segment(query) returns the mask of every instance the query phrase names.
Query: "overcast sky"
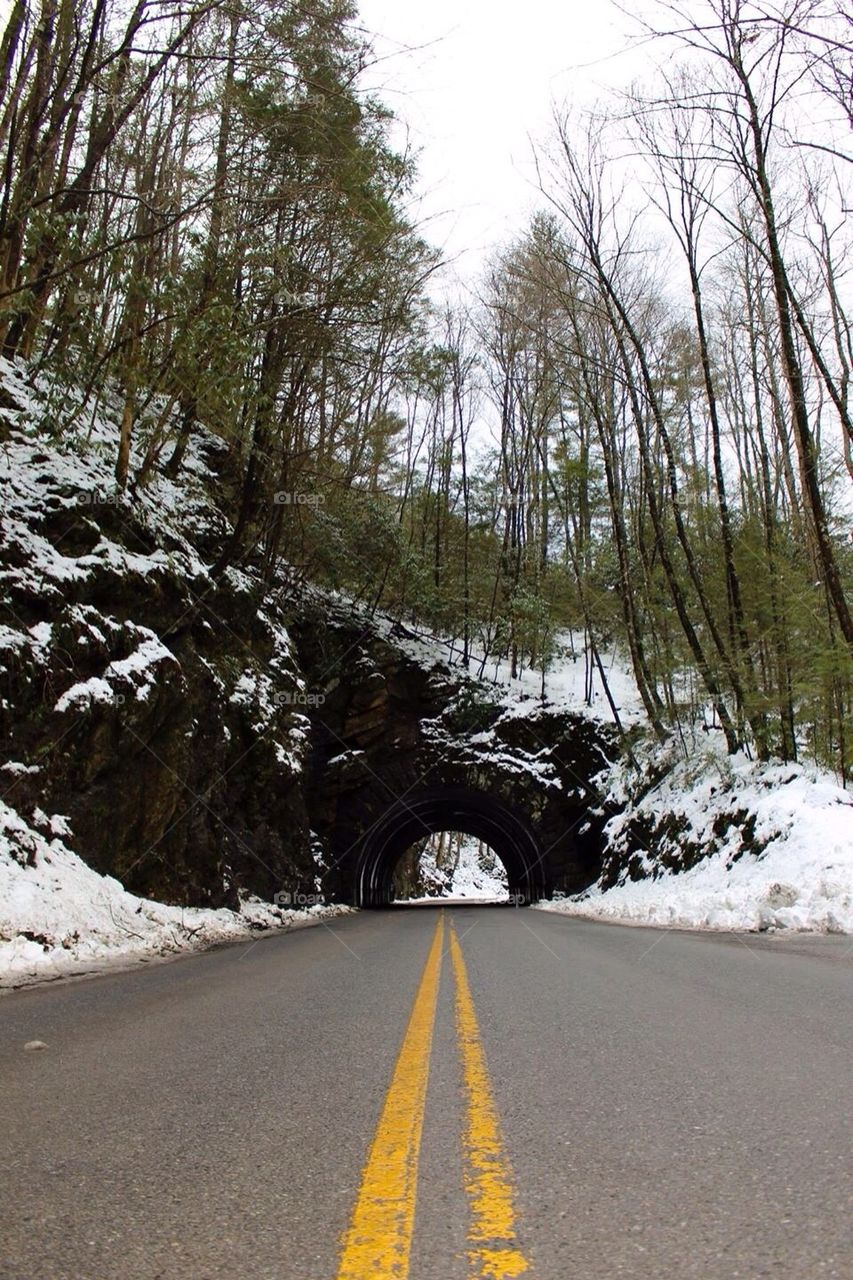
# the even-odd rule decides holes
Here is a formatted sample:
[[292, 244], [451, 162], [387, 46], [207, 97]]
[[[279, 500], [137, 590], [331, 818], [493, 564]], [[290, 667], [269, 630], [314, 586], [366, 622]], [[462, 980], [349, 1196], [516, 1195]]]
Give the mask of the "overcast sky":
[[531, 135], [540, 137], [547, 129], [553, 101], [589, 102], [610, 85], [624, 85], [650, 68], [650, 50], [636, 47], [638, 27], [609, 0], [465, 0], [359, 0], [362, 25], [376, 36], [376, 49], [383, 59], [369, 74], [398, 115], [407, 123], [412, 144], [420, 153], [420, 211], [428, 237], [456, 260], [458, 275], [467, 280], [476, 275], [490, 249], [522, 228], [526, 213], [538, 203], [532, 186]]

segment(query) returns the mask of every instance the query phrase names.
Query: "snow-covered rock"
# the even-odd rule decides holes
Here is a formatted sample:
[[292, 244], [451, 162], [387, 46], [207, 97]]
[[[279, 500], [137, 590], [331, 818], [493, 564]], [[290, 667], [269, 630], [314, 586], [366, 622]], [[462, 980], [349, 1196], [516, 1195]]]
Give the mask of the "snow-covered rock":
[[7, 805], [0, 802], [0, 987], [19, 986], [50, 978], [95, 972], [109, 965], [148, 961], [224, 942], [250, 938], [262, 931], [303, 926], [346, 912], [348, 908], [313, 903], [298, 910], [246, 896], [236, 910], [169, 906], [128, 893], [114, 877], [101, 875], [85, 864], [64, 842], [68, 824], [58, 815], [37, 814], [38, 826], [29, 824]]
[[675, 763], [660, 782], [633, 804], [617, 782], [613, 791], [623, 809], [605, 828], [607, 851], [604, 876], [598, 884], [580, 896], [542, 904], [543, 909], [594, 918], [658, 926], [736, 930], [789, 929], [853, 933], [853, 796], [823, 771], [799, 765], [763, 764], [706, 751]]

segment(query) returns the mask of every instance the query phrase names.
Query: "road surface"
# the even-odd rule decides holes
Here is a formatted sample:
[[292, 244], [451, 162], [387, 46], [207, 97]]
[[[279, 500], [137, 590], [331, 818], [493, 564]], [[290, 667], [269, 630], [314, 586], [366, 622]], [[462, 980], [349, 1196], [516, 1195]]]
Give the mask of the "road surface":
[[853, 1277], [851, 1115], [853, 949], [849, 939], [701, 935], [594, 924], [527, 910], [461, 907], [366, 913], [161, 965], [7, 994], [0, 999], [0, 1219], [0, 1275], [18, 1280], [386, 1280], [505, 1280], [614, 1280]]

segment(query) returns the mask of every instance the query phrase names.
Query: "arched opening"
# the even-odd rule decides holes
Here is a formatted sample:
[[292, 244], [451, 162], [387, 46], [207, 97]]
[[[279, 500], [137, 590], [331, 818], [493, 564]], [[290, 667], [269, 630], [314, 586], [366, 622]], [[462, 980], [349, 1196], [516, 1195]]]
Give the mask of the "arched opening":
[[354, 902], [361, 907], [381, 907], [389, 905], [393, 899], [394, 870], [405, 852], [426, 836], [445, 831], [462, 832], [488, 845], [496, 854], [505, 868], [509, 900], [521, 904], [536, 901], [546, 894], [542, 855], [537, 838], [525, 818], [503, 802], [488, 794], [461, 788], [435, 788], [408, 795], [391, 805], [363, 837], [355, 865]]
[[448, 830], [425, 835], [405, 852], [397, 862], [392, 878], [393, 900], [397, 904], [408, 903], [452, 901], [470, 903], [492, 903], [508, 901], [508, 884], [506, 871], [497, 853], [482, 840], [463, 832]]

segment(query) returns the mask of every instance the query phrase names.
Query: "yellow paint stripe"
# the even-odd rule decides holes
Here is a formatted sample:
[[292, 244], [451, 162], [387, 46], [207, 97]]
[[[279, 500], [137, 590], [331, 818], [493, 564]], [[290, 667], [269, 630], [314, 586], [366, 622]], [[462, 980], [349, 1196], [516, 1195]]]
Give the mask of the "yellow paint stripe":
[[363, 1173], [350, 1227], [345, 1234], [337, 1280], [405, 1280], [409, 1272], [409, 1261], [416, 1200], [418, 1165], [442, 955], [444, 925], [442, 913], [439, 918], [401, 1048]]
[[504, 1151], [497, 1112], [461, 947], [451, 921], [450, 948], [456, 987], [456, 1023], [467, 1101], [463, 1138], [466, 1164], [465, 1184], [469, 1199], [470, 1216], [468, 1256], [471, 1276], [491, 1280], [509, 1280], [529, 1272], [529, 1264], [517, 1246], [512, 1173]]

